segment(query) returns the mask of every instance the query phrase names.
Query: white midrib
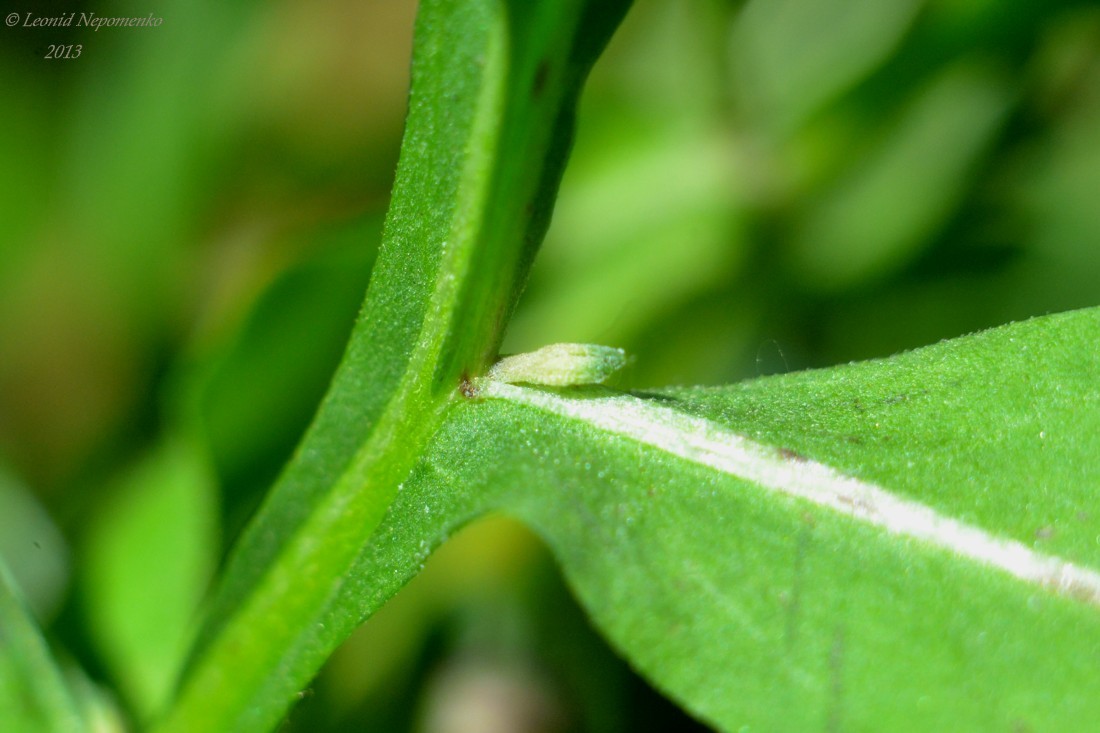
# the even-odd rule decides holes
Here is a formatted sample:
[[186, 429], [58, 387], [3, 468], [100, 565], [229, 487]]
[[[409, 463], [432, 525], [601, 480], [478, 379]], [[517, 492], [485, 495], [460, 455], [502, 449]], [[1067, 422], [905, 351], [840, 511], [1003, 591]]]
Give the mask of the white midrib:
[[558, 394], [487, 379], [478, 384], [479, 397], [506, 400], [531, 406], [566, 418], [581, 421], [605, 431], [637, 441], [683, 459], [732, 475], [774, 492], [803, 499], [899, 535], [915, 538], [963, 557], [1003, 571], [1019, 579], [1090, 604], [1100, 608], [1100, 573], [1054, 556], [1042, 554], [1017, 541], [995, 536], [980, 528], [954, 519], [911, 499], [899, 497], [878, 486], [845, 475], [822, 463], [785, 456], [776, 448], [759, 444], [702, 418], [686, 415], [649, 401], [626, 395], [595, 399], [569, 399]]

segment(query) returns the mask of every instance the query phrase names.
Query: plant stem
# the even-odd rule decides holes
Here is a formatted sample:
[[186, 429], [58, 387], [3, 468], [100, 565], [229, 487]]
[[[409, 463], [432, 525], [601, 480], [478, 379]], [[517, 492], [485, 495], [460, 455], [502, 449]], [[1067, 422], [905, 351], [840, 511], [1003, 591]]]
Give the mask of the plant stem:
[[546, 226], [570, 139], [573, 109], [581, 81], [629, 3], [574, 0], [540, 4], [437, 0], [421, 4], [417, 23], [409, 117], [384, 239], [365, 304], [334, 382], [310, 430], [234, 552], [176, 700], [163, 721], [161, 731], [262, 730], [272, 728], [335, 647], [373, 610], [360, 598], [341, 592], [358, 556], [437, 427], [442, 412], [466, 377], [481, 374], [495, 357], [502, 330]]

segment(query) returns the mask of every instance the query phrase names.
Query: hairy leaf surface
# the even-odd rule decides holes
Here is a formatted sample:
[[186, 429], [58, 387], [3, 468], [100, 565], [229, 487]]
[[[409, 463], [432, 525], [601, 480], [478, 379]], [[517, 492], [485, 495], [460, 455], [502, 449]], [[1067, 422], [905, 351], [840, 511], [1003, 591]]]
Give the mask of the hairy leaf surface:
[[[1095, 308], [1011, 325], [884, 360], [758, 380], [723, 388], [678, 389], [633, 395], [596, 388], [550, 390], [495, 383], [479, 399], [458, 403], [378, 532], [362, 576], [392, 577], [394, 586], [416, 569], [427, 547], [482, 511], [501, 508], [533, 525], [554, 549], [580, 598], [612, 641], [638, 668], [700, 717], [722, 729], [857, 730], [1085, 730], [1100, 714], [1100, 567], [1097, 442], [1100, 431], [1100, 356], [1096, 352], [1100, 313]], [[388, 591], [384, 586], [360, 589], [379, 603]]]

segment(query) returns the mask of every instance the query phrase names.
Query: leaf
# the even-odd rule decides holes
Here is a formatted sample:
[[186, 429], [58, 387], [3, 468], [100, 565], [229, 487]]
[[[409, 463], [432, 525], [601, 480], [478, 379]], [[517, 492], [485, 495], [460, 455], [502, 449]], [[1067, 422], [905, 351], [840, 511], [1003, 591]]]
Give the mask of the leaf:
[[364, 580], [351, 574], [356, 560], [441, 419], [442, 412], [464, 378], [480, 376], [495, 358], [503, 327], [547, 223], [570, 138], [575, 100], [584, 76], [626, 8], [627, 2], [500, 3], [489, 0], [455, 3], [438, 0], [420, 5], [416, 29], [409, 116], [385, 233], [364, 306], [341, 365], [310, 430], [233, 553], [176, 700], [161, 726], [166, 731], [262, 730], [273, 727], [326, 658], [367, 614], [358, 597], [344, 595], [344, 587]]
[[725, 388], [682, 388], [635, 396], [597, 388], [551, 390], [489, 382], [478, 399], [457, 403], [377, 533], [355, 577], [388, 579], [381, 585], [357, 584], [363, 597], [376, 604], [418, 568], [426, 549], [486, 510], [504, 509], [534, 526], [554, 549], [570, 582], [600, 627], [640, 670], [699, 717], [723, 730], [1088, 730], [1100, 714], [1100, 543], [1098, 436], [1100, 432], [1100, 309], [1089, 309], [1011, 325], [883, 360], [757, 380]]
[[24, 591], [24, 600], [37, 619], [53, 619], [69, 585], [71, 554], [64, 537], [50, 515], [30, 490], [0, 463], [0, 558], [4, 558], [14, 585]]
[[93, 641], [124, 698], [143, 722], [159, 711], [168, 697], [194, 632], [195, 616], [206, 591], [218, 555], [216, 488], [202, 457], [182, 440], [169, 438], [121, 479], [103, 508], [90, 518], [81, 560], [87, 618]]
[[893, 274], [911, 261], [959, 203], [961, 193], [977, 162], [988, 153], [1011, 108], [1012, 90], [999, 74], [975, 64], [963, 63], [948, 67], [917, 92], [880, 142], [806, 212], [790, 245], [790, 263], [800, 279], [815, 290], [838, 291]]
[[868, 74], [894, 50], [910, 27], [922, 4], [914, 0], [886, 0], [870, 6], [856, 6], [834, 0], [783, 0], [768, 2], [757, 0], [747, 4], [735, 27], [732, 48], [740, 85], [746, 88], [754, 115], [760, 116], [780, 133], [786, 133], [821, 106]]
[[321, 251], [279, 275], [259, 297], [232, 337], [206, 350], [193, 367], [177, 375], [176, 399], [192, 420], [189, 431], [200, 436], [218, 473], [230, 526], [238, 530], [244, 510], [253, 511], [259, 499], [258, 492], [269, 487], [304, 432], [337, 367], [365, 290], [381, 228], [380, 218], [372, 215], [335, 227], [333, 232], [314, 233], [315, 244]]
[[14, 583], [4, 563], [0, 561], [0, 717], [5, 731], [13, 733], [69, 733], [86, 729], [59, 667], [51, 654], [47, 644]]

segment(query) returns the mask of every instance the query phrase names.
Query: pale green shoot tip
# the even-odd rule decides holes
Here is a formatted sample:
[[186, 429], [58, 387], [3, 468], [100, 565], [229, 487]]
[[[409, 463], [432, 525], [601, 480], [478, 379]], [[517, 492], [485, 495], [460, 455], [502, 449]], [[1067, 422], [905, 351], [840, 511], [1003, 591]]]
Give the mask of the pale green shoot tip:
[[624, 349], [592, 344], [559, 343], [546, 346], [534, 351], [505, 357], [492, 366], [487, 374], [489, 379], [506, 383], [524, 383], [534, 385], [559, 387], [600, 384], [626, 364], [627, 358]]

